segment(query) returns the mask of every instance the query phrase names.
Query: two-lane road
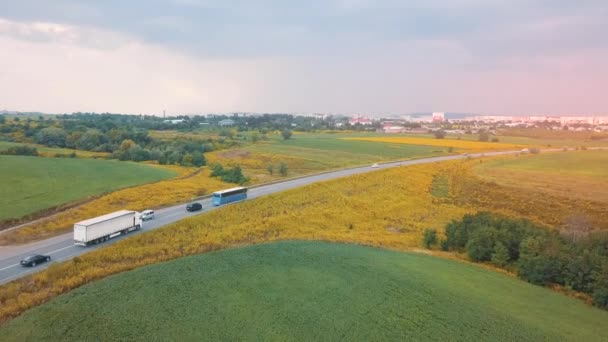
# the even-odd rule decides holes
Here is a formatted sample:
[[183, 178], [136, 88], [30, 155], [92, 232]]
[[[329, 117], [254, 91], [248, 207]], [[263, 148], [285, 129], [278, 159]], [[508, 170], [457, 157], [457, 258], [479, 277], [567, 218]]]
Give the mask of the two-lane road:
[[[51, 255], [53, 262], [69, 260], [75, 256], [109, 245], [129, 236], [156, 229], [185, 218], [207, 212], [216, 208], [211, 203], [210, 199], [198, 200], [204, 206], [202, 210], [194, 213], [186, 212], [184, 204], [155, 210], [156, 219], [144, 222], [141, 230], [124, 236], [118, 236], [104, 243], [87, 247], [73, 245], [73, 236], [71, 232], [59, 236], [25, 245], [0, 247], [0, 284], [5, 283], [28, 274], [36, 272], [48, 267], [50, 263], [46, 263], [30, 268], [20, 266], [19, 262], [28, 255], [37, 254]], [[377, 168], [366, 166], [334, 171], [293, 179], [271, 184], [252, 187], [248, 192], [248, 200], [321, 181], [329, 180], [398, 166], [407, 166], [467, 158], [467, 155], [454, 155], [379, 164]], [[485, 156], [493, 156], [519, 153], [519, 151], [509, 151], [505, 152], [492, 152], [468, 155], [474, 158]]]

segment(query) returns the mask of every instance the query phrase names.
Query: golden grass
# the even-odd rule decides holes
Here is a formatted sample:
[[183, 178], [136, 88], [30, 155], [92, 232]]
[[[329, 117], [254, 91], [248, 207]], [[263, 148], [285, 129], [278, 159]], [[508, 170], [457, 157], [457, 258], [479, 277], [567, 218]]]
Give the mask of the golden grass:
[[74, 222], [123, 209], [140, 210], [184, 202], [194, 197], [198, 197], [229, 186], [230, 185], [215, 178], [209, 177], [209, 171], [175, 166], [155, 166], [170, 169], [178, 173], [178, 178], [124, 189], [95, 198], [84, 204], [40, 220], [17, 229], [0, 234], [0, 245], [18, 244], [38, 240], [70, 231]]
[[[251, 183], [261, 183], [276, 180], [284, 177], [279, 174], [278, 166], [282, 161], [288, 165], [288, 176], [294, 176], [313, 173], [323, 170], [322, 166], [315, 167], [315, 163], [311, 163], [310, 160], [279, 154], [263, 153], [240, 149], [232, 149], [234, 150], [216, 151], [210, 152], [205, 154], [208, 164], [219, 163], [226, 166], [233, 166], [238, 165], [242, 168], [245, 175], [251, 179]], [[274, 165], [274, 173], [271, 175], [268, 171], [268, 165]]]
[[[552, 225], [565, 207], [584, 211], [596, 220], [604, 219], [606, 213], [596, 212], [599, 207], [582, 205], [577, 200], [563, 199], [559, 206], [546, 205], [556, 198], [543, 201], [545, 195], [502, 186], [477, 179], [472, 172], [472, 166], [479, 161], [453, 161], [442, 163], [389, 169], [315, 184], [224, 207], [218, 210], [184, 220], [154, 231], [137, 235], [101, 249], [90, 252], [67, 262], [52, 265], [46, 270], [0, 286], [0, 321], [5, 321], [60, 294], [109, 275], [176, 258], [231, 247], [280, 240], [320, 240], [361, 244], [401, 250], [419, 250], [422, 233], [425, 228], [437, 228], [441, 235], [445, 224], [466, 214], [484, 210], [492, 211], [515, 217], [528, 217], [541, 224]], [[439, 185], [432, 185], [437, 177], [444, 179]], [[437, 186], [447, 187], [447, 191], [436, 191]]]
[[493, 150], [511, 150], [523, 148], [525, 146], [520, 145], [501, 143], [497, 143], [473, 141], [462, 140], [442, 139], [408, 137], [361, 137], [359, 138], [341, 138], [345, 140], [355, 140], [375, 142], [380, 142], [401, 144], [422, 145], [444, 147], [451, 147], [464, 150], [476, 151]]

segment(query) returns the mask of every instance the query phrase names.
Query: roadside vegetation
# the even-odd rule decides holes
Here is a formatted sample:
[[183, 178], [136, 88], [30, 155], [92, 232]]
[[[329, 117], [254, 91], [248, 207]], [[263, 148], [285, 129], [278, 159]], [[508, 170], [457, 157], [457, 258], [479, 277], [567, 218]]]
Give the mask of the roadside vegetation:
[[472, 261], [492, 263], [496, 266], [517, 272], [520, 277], [536, 285], [544, 285], [561, 286], [568, 290], [584, 293], [591, 296], [593, 304], [599, 307], [608, 309], [608, 231], [593, 231], [588, 222], [570, 220], [561, 231], [550, 231], [532, 224], [528, 221], [505, 218], [485, 212], [481, 212], [475, 215], [465, 215], [462, 220], [453, 221], [447, 225], [445, 231], [446, 239], [440, 242], [442, 249], [461, 252], [465, 251]]
[[27, 312], [1, 328], [3, 341], [87, 340], [92, 336], [102, 336], [107, 340], [199, 340], [202, 336], [215, 340], [435, 340], [600, 341], [608, 339], [607, 313], [543, 288], [532, 286], [508, 276], [460, 262], [411, 253], [404, 253], [355, 245], [292, 241], [244, 247], [189, 257], [128, 272], [83, 287]]
[[[147, 166], [134, 164], [139, 167], [146, 167], [166, 172], [170, 175], [178, 175], [178, 178], [163, 180], [155, 183], [136, 186], [116, 191], [91, 200], [79, 205], [64, 210], [53, 215], [25, 225], [17, 229], [0, 233], [0, 245], [19, 244], [38, 240], [71, 231], [75, 222], [124, 209], [136, 210], [140, 211], [146, 209], [182, 203], [190, 200], [230, 186], [231, 185], [210, 176], [210, 171], [206, 169], [185, 168], [176, 166]], [[106, 162], [118, 164], [122, 167], [123, 163], [108, 161]]]
[[83, 159], [38, 158], [34, 157], [0, 155], [0, 222], [10, 223], [9, 220], [16, 220], [28, 215], [76, 201], [80, 201], [89, 197], [111, 192], [119, 189], [162, 180], [174, 177], [178, 174], [169, 170], [142, 164], [128, 163], [120, 163], [116, 161]]
[[141, 234], [76, 258], [71, 261], [54, 265], [43, 271], [0, 287], [0, 319], [5, 320], [60, 294], [101, 278], [147, 265], [177, 258], [231, 247], [280, 240], [319, 240], [352, 243], [402, 250], [421, 248], [425, 230], [436, 229], [436, 239], [445, 239], [444, 228], [448, 223], [479, 211], [489, 211], [510, 218], [527, 218], [534, 224], [550, 229], [557, 229], [572, 217], [572, 213], [584, 214], [594, 229], [604, 229], [607, 222], [604, 203], [573, 198], [554, 198], [542, 192], [503, 186], [477, 178], [471, 169], [481, 161], [471, 160], [412, 166], [405, 168], [396, 168], [319, 183], [300, 188], [229, 206], [179, 222], [149, 233]]

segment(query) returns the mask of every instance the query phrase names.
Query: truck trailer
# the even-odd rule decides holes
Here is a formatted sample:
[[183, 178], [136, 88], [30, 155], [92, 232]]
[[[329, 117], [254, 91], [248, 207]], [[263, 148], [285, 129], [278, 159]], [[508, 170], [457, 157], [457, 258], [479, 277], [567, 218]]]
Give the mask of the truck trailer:
[[136, 211], [123, 210], [86, 220], [74, 224], [74, 244], [85, 246], [92, 244], [96, 244], [107, 240], [119, 234], [126, 234], [130, 232], [141, 228], [141, 222], [140, 213]]

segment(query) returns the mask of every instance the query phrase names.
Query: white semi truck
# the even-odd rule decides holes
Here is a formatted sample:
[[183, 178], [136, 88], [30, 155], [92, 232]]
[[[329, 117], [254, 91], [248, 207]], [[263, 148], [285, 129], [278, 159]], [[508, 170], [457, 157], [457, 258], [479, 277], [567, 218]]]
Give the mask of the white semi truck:
[[92, 244], [96, 244], [107, 240], [119, 234], [126, 234], [130, 232], [141, 228], [141, 222], [140, 213], [136, 211], [123, 210], [86, 220], [74, 224], [74, 244], [85, 246]]

